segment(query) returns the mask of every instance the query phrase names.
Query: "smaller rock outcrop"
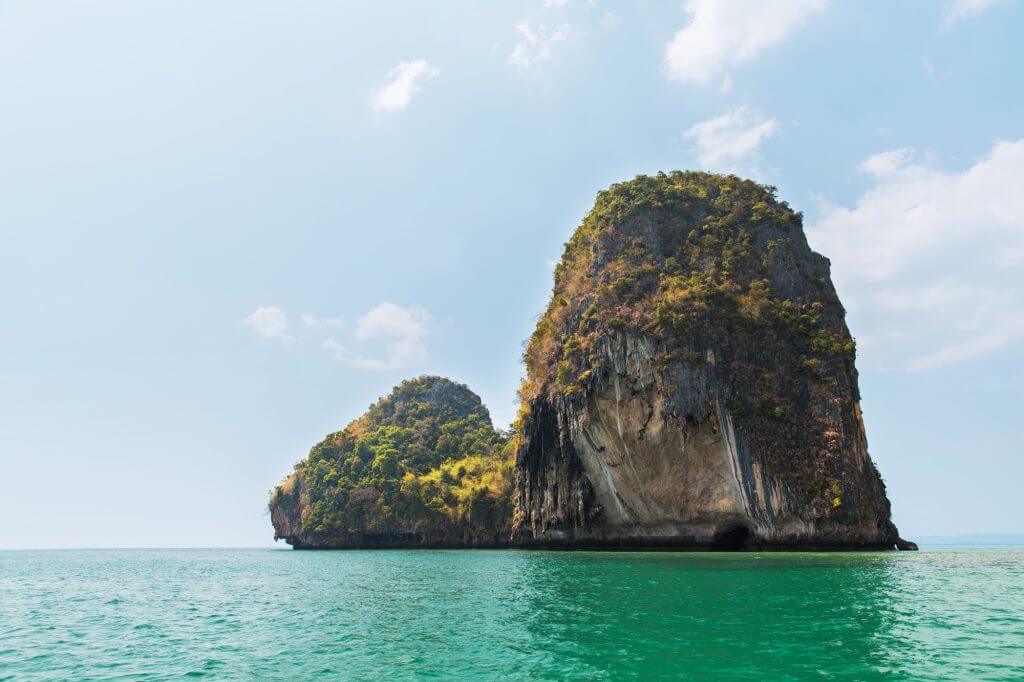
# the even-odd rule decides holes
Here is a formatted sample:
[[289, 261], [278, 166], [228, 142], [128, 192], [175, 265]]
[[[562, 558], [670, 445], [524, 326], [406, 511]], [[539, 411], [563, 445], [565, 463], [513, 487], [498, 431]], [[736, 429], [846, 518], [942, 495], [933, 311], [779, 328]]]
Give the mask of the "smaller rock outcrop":
[[427, 376], [403, 382], [341, 431], [326, 436], [273, 492], [269, 505], [275, 536], [298, 548], [415, 547], [485, 547], [507, 544], [510, 536], [511, 508], [511, 457], [506, 436], [494, 429], [488, 412], [477, 395], [465, 386], [441, 377]]

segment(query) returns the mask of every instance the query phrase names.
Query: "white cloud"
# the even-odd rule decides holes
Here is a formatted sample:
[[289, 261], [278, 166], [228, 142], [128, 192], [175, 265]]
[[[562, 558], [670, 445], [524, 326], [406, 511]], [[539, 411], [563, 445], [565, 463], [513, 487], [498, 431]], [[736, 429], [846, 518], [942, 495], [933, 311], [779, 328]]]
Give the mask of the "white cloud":
[[568, 2], [568, 0], [545, 0], [544, 4], [545, 8], [557, 8], [564, 7]]
[[339, 328], [343, 326], [343, 319], [341, 316], [333, 317], [320, 317], [309, 314], [303, 314], [301, 318], [304, 328], [324, 328], [324, 327]]
[[705, 169], [727, 172], [750, 172], [747, 163], [756, 157], [763, 141], [773, 135], [777, 127], [776, 121], [747, 106], [741, 106], [733, 111], [695, 124], [684, 133], [685, 137], [694, 140], [698, 162]]
[[985, 11], [1002, 2], [1002, 0], [952, 0], [947, 6], [945, 13], [945, 22], [946, 26], [950, 26], [957, 21], [971, 15]]
[[767, 49], [781, 42], [812, 14], [825, 8], [826, 0], [687, 0], [685, 8], [690, 20], [675, 36], [665, 51], [665, 63], [671, 79], [705, 85], [719, 77], [726, 78], [734, 67], [752, 60]]
[[911, 149], [898, 149], [871, 156], [860, 165], [861, 171], [870, 175], [874, 182], [851, 209], [823, 201], [820, 218], [807, 229], [812, 245], [833, 260], [833, 275], [842, 298], [854, 301], [850, 317], [856, 319], [855, 331], [871, 337], [900, 340], [867, 348], [872, 358], [884, 364], [900, 364], [915, 370], [964, 361], [1024, 340], [1024, 276], [1018, 258], [1024, 251], [1024, 192], [1019, 191], [1024, 175], [1024, 140], [996, 142], [988, 155], [963, 172], [948, 173], [915, 156]]
[[254, 329], [257, 334], [269, 338], [274, 338], [284, 341], [290, 340], [287, 334], [287, 316], [284, 310], [275, 306], [258, 306], [254, 312], [245, 319], [245, 324]]
[[409, 103], [413, 93], [422, 89], [421, 81], [439, 76], [441, 70], [429, 64], [424, 60], [421, 59], [409, 62], [401, 62], [388, 73], [388, 81], [371, 96], [370, 105], [373, 110], [379, 112], [396, 112], [405, 109]]
[[376, 371], [392, 371], [424, 363], [427, 356], [425, 341], [429, 316], [424, 308], [415, 305], [406, 307], [383, 301], [357, 320], [353, 338], [358, 342], [379, 341], [383, 343], [384, 357], [368, 357], [353, 351], [332, 336], [323, 343], [323, 347], [332, 352], [335, 358], [348, 365], [362, 369]]
[[601, 22], [602, 28], [606, 30], [613, 30], [620, 25], [622, 21], [622, 17], [612, 10], [608, 10], [603, 14]]
[[519, 38], [508, 57], [507, 62], [519, 68], [525, 70], [537, 64], [551, 59], [554, 46], [564, 41], [569, 36], [569, 27], [565, 24], [550, 30], [543, 25], [532, 27], [528, 21], [522, 21], [516, 27]]
[[869, 157], [857, 167], [861, 172], [873, 175], [884, 175], [893, 173], [909, 161], [914, 151], [912, 148], [907, 147], [888, 151], [876, 154]]

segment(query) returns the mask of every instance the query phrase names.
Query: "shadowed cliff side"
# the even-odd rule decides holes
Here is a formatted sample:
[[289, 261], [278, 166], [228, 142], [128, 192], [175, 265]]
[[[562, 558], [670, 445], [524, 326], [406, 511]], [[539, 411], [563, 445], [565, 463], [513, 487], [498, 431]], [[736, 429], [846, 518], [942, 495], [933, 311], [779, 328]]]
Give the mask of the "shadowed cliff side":
[[618, 184], [599, 194], [594, 208], [572, 236], [557, 267], [551, 301], [527, 345], [516, 460], [515, 541], [526, 545], [614, 547], [817, 548], [893, 548], [898, 540], [883, 482], [868, 454], [854, 363], [855, 347], [829, 274], [829, 262], [806, 245], [801, 216], [775, 197], [774, 189], [734, 177], [677, 171]]
[[509, 543], [511, 507], [511, 455], [506, 437], [493, 428], [489, 414], [477, 395], [465, 386], [440, 377], [422, 377], [404, 382], [370, 408], [367, 413], [316, 445], [288, 478], [273, 491], [269, 506], [276, 537], [298, 548], [395, 547], [483, 547]]

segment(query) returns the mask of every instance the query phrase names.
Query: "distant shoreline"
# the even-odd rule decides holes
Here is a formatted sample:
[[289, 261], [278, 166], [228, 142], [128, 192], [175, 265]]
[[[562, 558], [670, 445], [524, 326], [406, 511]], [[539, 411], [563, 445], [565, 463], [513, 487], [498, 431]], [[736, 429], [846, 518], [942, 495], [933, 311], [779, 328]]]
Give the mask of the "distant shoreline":
[[1024, 533], [1012, 533], [1008, 534], [971, 534], [949, 535], [921, 536], [917, 540], [919, 545], [940, 546], [956, 545], [969, 546], [992, 545], [1024, 545]]

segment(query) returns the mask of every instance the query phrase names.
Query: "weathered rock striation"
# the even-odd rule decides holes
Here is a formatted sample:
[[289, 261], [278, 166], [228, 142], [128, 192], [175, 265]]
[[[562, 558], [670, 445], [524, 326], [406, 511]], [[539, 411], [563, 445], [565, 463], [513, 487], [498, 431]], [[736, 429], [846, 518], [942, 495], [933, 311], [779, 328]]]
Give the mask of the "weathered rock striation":
[[595, 207], [569, 241], [556, 271], [552, 299], [526, 349], [527, 378], [521, 391], [520, 441], [516, 458], [515, 541], [525, 545], [601, 547], [820, 548], [893, 548], [898, 540], [883, 482], [868, 454], [854, 364], [854, 345], [829, 274], [829, 261], [808, 247], [799, 215], [774, 197], [774, 189], [736, 178], [697, 172], [638, 177], [599, 194]]

